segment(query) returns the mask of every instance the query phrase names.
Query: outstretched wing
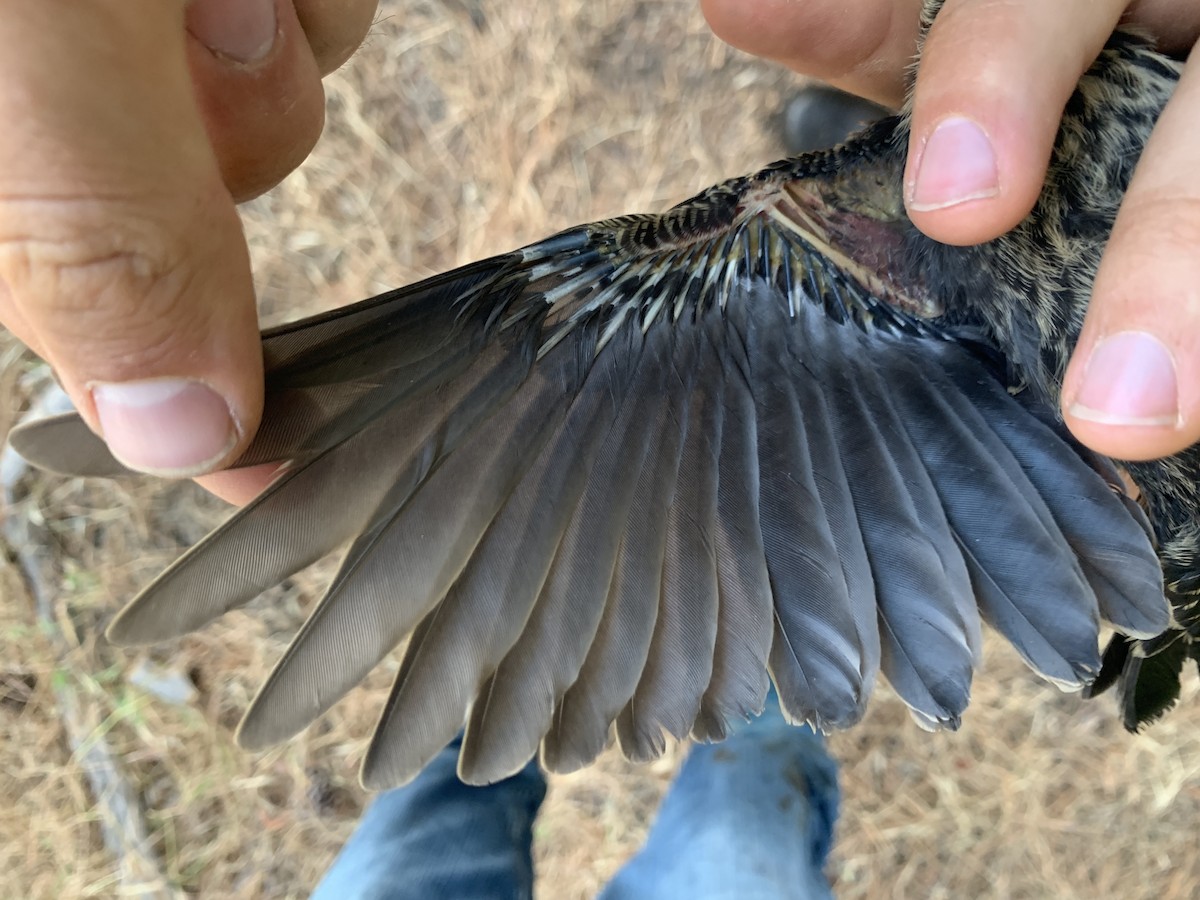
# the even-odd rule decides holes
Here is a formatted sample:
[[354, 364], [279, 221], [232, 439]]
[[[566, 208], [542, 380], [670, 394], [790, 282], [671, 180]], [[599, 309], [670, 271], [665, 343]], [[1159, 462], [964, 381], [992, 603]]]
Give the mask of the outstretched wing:
[[[1067, 689], [1087, 685], [1099, 670], [1098, 629], [1102, 617], [1130, 635], [1155, 635], [1168, 625], [1160, 571], [1143, 520], [1121, 499], [1112, 467], [1080, 453], [1044, 410], [1011, 393], [981, 353], [928, 315], [921, 298], [855, 267], [853, 217], [817, 217], [775, 168], [770, 178], [737, 182], [662, 217], [626, 218], [572, 230], [534, 246], [264, 336], [269, 401], [263, 427], [241, 464], [292, 458], [287, 474], [158, 577], [112, 624], [111, 637], [122, 644], [160, 640], [198, 628], [340, 546], [347, 549], [335, 579], [248, 711], [238, 736], [250, 748], [283, 740], [328, 709], [407, 636], [407, 649], [363, 769], [368, 786], [405, 782], [466, 724], [460, 770], [468, 782], [489, 782], [514, 772], [538, 751], [553, 770], [570, 770], [595, 758], [612, 730], [630, 757], [654, 757], [668, 735], [720, 739], [730, 723], [760, 711], [771, 678], [789, 717], [836, 729], [858, 721], [880, 671], [927, 727], [955, 727], [967, 705], [983, 619], [1003, 633], [1035, 670]], [[58, 419], [13, 433], [14, 447], [46, 468], [104, 474], [118, 468], [77, 419]]]

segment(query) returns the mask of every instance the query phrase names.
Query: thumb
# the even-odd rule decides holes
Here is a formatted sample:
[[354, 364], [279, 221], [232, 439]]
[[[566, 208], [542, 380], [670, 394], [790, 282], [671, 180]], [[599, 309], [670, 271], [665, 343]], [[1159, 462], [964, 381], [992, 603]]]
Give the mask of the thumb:
[[210, 471], [236, 458], [257, 426], [262, 402], [262, 364], [248, 256], [239, 221], [198, 113], [187, 66], [183, 4], [146, 0], [113, 0], [84, 4], [52, 0], [14, 0], [0, 19], [0, 144], [0, 319], [52, 364], [83, 418], [105, 439], [115, 456], [134, 469], [182, 477]]

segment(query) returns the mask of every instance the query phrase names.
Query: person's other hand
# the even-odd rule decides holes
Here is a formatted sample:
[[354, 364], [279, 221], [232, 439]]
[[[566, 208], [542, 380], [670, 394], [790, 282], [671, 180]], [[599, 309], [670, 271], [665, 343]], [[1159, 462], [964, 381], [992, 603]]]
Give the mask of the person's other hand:
[[[1164, 52], [1186, 55], [1200, 36], [1200, 3], [1183, 0], [1003, 0], [947, 0], [928, 38], [915, 88], [912, 133], [906, 179], [907, 208], [914, 223], [934, 239], [965, 245], [995, 238], [1027, 216], [1040, 192], [1061, 113], [1076, 83], [1121, 20], [1152, 34]], [[1200, 68], [1190, 66], [1155, 130], [1123, 204], [1100, 270], [1085, 327], [1066, 377], [1062, 404], [1067, 425], [1091, 448], [1121, 459], [1146, 459], [1179, 451], [1200, 439]], [[733, 45], [884, 103], [899, 105], [915, 49], [921, 0], [700, 0], [714, 33]]]
[[[248, 254], [234, 204], [272, 187], [307, 156], [324, 125], [321, 76], [339, 66], [362, 41], [374, 17], [376, 0], [91, 0], [9, 0], [0, 19], [0, 261], [0, 321], [51, 364], [82, 416], [126, 465], [164, 475], [193, 476], [215, 471], [235, 459], [252, 437], [262, 413], [262, 360]], [[201, 483], [226, 498], [243, 503], [267, 482], [267, 471], [212, 474]]]

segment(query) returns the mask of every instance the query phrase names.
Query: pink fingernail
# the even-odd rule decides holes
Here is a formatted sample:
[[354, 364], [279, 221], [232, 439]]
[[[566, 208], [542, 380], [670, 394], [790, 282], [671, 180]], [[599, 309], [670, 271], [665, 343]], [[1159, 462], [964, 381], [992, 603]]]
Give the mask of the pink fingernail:
[[114, 456], [131, 468], [148, 473], [172, 477], [189, 477], [206, 472], [222, 461], [237, 442], [238, 430], [226, 401], [204, 383], [184, 379], [158, 379], [112, 384], [94, 384], [92, 392], [103, 436]]
[[1078, 418], [1109, 425], [1153, 427], [1177, 425], [1179, 416], [1178, 383], [1173, 359], [1166, 347], [1154, 335], [1138, 331], [1126, 331], [1104, 338], [1096, 345], [1087, 364], [1081, 386], [1068, 411]]
[[946, 208], [972, 200], [995, 196], [999, 192], [997, 160], [990, 141], [978, 124], [964, 117], [951, 116], [940, 122], [924, 146], [909, 197], [909, 208], [916, 211], [930, 211]]
[[216, 53], [242, 63], [253, 63], [267, 56], [275, 42], [278, 27], [274, 0], [193, 0], [187, 4], [185, 11], [187, 30], [201, 43]]

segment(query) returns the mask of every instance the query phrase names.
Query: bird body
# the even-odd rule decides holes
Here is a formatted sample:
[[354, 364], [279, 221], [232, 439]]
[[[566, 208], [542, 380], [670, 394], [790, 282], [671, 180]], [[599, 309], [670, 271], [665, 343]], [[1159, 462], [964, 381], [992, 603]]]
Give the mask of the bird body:
[[[118, 643], [162, 640], [197, 628], [341, 546], [346, 554], [327, 593], [258, 694], [238, 733], [253, 748], [286, 738], [320, 715], [407, 637], [402, 663], [363, 769], [372, 787], [405, 782], [466, 724], [459, 773], [484, 783], [517, 771], [536, 752], [556, 771], [589, 763], [614, 731], [624, 752], [641, 760], [661, 753], [667, 735], [717, 741], [732, 722], [760, 711], [772, 680], [787, 716], [832, 729], [856, 723], [881, 672], [925, 727], [956, 727], [968, 703], [983, 621], [1002, 632], [1036, 671], [1069, 690], [1120, 682], [1127, 726], [1155, 717], [1176, 699], [1182, 662], [1195, 654], [1200, 498], [1196, 449], [1159, 463], [1128, 464], [1146, 510], [1125, 495], [1116, 465], [1073, 442], [1057, 415], [1057, 397], [1104, 245], [1136, 160], [1180, 70], [1130, 35], [1114, 35], [1066, 109], [1046, 187], [1032, 215], [1007, 236], [975, 248], [946, 247], [923, 236], [905, 216], [901, 187], [908, 121], [889, 118], [835, 150], [796, 157], [714, 187], [664, 213], [599, 221], [356, 305], [264, 333], [267, 400], [263, 425], [239, 466], [289, 458], [284, 476], [155, 580], [112, 624]], [[26, 425], [10, 438], [22, 454], [53, 471], [111, 476], [124, 470], [74, 415]], [[1098, 647], [1102, 619], [1119, 632], [1102, 658]]]

